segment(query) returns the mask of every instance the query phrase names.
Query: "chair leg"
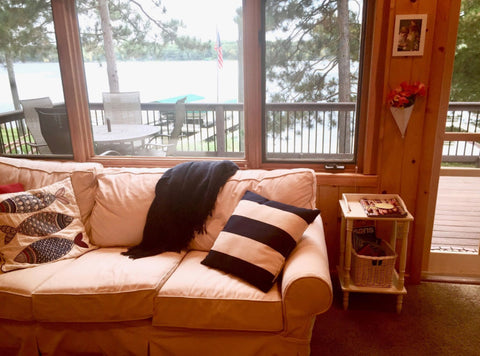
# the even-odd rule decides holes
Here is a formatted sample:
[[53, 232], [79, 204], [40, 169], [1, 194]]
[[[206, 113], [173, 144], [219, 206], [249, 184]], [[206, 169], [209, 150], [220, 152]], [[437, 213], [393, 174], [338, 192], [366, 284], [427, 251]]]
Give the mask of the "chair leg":
[[121, 156], [119, 155], [121, 155], [118, 151], [112, 150], [108, 150], [103, 152], [102, 153], [98, 155], [100, 156], [113, 155]]

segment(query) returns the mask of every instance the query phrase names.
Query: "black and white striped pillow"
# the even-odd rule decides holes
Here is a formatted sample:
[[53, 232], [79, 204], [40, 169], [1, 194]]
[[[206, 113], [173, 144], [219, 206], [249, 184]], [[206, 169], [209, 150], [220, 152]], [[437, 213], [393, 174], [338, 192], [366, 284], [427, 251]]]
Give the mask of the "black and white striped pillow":
[[301, 208], [270, 200], [248, 190], [237, 206], [235, 210], [216, 240], [212, 248], [201, 264], [215, 268], [234, 275], [241, 278], [265, 292], [270, 290], [283, 267], [285, 260], [294, 248], [308, 226], [319, 215], [319, 210]]

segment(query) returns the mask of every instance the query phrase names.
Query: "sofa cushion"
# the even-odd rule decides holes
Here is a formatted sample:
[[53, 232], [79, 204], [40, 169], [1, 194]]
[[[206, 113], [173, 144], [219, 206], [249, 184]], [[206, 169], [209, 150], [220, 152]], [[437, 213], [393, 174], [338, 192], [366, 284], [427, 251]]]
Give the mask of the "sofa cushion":
[[200, 251], [189, 251], [179, 266], [160, 290], [155, 301], [153, 324], [158, 326], [203, 329], [234, 330], [266, 331], [277, 332], [283, 329], [282, 301], [278, 285], [267, 293], [264, 293], [240, 279], [217, 270], [206, 267], [200, 263], [205, 257], [208, 252]]
[[[269, 199], [278, 201], [290, 205], [311, 209], [315, 208], [316, 194], [316, 178], [313, 170], [304, 168], [296, 169], [281, 169], [268, 171], [264, 170], [238, 170], [234, 176], [230, 178], [219, 193], [215, 207], [211, 217], [206, 221], [206, 232], [202, 234], [198, 234], [190, 244], [190, 248], [204, 251], [209, 251], [221, 231], [232, 214], [238, 203], [247, 190], [257, 193]], [[292, 194], [292, 186], [295, 190], [295, 194]]]
[[301, 208], [267, 199], [255, 193], [247, 191], [239, 203], [202, 264], [212, 267], [237, 276], [252, 284], [264, 292], [270, 290], [281, 271], [286, 260], [308, 226], [319, 215], [319, 210]]
[[63, 180], [45, 187], [27, 191], [0, 195], [0, 235], [2, 242], [0, 249], [0, 264], [3, 272], [21, 268], [32, 267], [57, 260], [77, 257], [93, 248], [85, 231], [80, 215], [70, 178]]
[[[91, 220], [92, 232], [91, 237], [93, 242], [100, 247], [133, 246], [141, 242], [147, 214], [155, 195], [155, 186], [166, 169], [142, 168], [109, 168], [98, 174], [98, 190], [95, 198], [96, 204], [92, 211]], [[105, 221], [110, 222], [105, 225]]]
[[32, 294], [34, 290], [53, 275], [64, 268], [74, 260], [69, 259], [38, 266], [34, 268], [23, 269], [4, 273], [0, 272], [0, 319], [6, 319], [22, 321], [34, 320], [32, 302]]
[[97, 322], [138, 320], [153, 317], [153, 303], [159, 289], [165, 282], [181, 260], [184, 254], [170, 252], [145, 258], [134, 260], [120, 254], [125, 248], [102, 248], [82, 255], [38, 287], [33, 294], [33, 312], [37, 320], [51, 322]]
[[20, 192], [25, 190], [22, 184], [20, 183], [12, 183], [10, 184], [0, 185], [0, 194], [11, 193]]
[[102, 164], [86, 162], [82, 163], [76, 162], [65, 162], [19, 159], [4, 157], [0, 157], [0, 184], [21, 183], [26, 190], [43, 187], [64, 179], [70, 177], [82, 218], [82, 222], [86, 225], [87, 233], [89, 233], [88, 218], [94, 205], [94, 201], [96, 185], [96, 171], [103, 168]]

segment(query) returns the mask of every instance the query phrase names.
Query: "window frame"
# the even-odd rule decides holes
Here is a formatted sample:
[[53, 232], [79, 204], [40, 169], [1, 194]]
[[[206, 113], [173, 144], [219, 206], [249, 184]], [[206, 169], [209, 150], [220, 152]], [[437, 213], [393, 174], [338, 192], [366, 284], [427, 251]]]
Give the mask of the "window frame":
[[[266, 0], [261, 0], [262, 11], [261, 15], [262, 23], [261, 32], [262, 36], [261, 40], [262, 60], [262, 93], [263, 97], [262, 118], [262, 162], [274, 164], [288, 164], [307, 165], [311, 164], [316, 165], [322, 165], [325, 167], [335, 167], [346, 166], [351, 169], [353, 168], [358, 171], [359, 142], [361, 102], [363, 85], [362, 87], [364, 71], [363, 71], [365, 56], [366, 29], [368, 25], [368, 8], [369, 0], [361, 0], [362, 4], [362, 27], [360, 37], [360, 45], [358, 78], [357, 97], [355, 112], [355, 126], [353, 156], [353, 160], [312, 160], [278, 159], [268, 158], [267, 147], [267, 143], [265, 131], [266, 121], [266, 75], [266, 45], [267, 47], [265, 26], [266, 20]], [[335, 102], [330, 103], [335, 105]], [[369, 2], [371, 6], [372, 1]], [[324, 168], [327, 170], [330, 168]]]
[[[99, 162], [106, 166], [170, 167], [185, 161], [200, 160], [215, 160], [223, 158], [199, 157], [181, 157], [105, 156], [95, 156], [91, 130], [88, 98], [76, 10], [75, 0], [51, 0], [53, 19], [55, 27], [60, 68], [66, 106], [70, 124], [74, 161], [84, 161]], [[263, 162], [263, 125], [264, 95], [262, 54], [263, 0], [243, 0], [244, 75], [245, 155], [243, 159], [231, 159], [242, 168], [257, 168], [265, 169], [303, 167], [311, 168], [318, 172], [325, 171], [324, 164], [316, 162]], [[342, 172], [356, 172], [364, 161], [366, 127], [370, 125], [364, 118], [367, 113], [368, 80], [363, 80], [359, 91], [367, 95], [360, 98], [358, 107], [357, 154], [357, 162], [353, 164], [345, 164], [345, 168]], [[363, 59], [360, 74], [363, 78], [370, 78], [369, 74], [372, 45], [369, 41], [372, 37], [373, 23], [372, 18], [374, 5], [364, 8], [364, 17], [367, 21]]]

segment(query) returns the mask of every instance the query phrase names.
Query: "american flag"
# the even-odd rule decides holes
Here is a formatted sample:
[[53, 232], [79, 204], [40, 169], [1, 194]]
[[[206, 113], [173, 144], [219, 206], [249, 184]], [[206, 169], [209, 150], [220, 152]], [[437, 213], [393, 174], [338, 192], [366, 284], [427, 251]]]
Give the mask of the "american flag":
[[218, 69], [222, 69], [223, 67], [223, 56], [222, 49], [219, 32], [217, 30], [216, 37], [215, 50], [217, 53], [217, 61]]

